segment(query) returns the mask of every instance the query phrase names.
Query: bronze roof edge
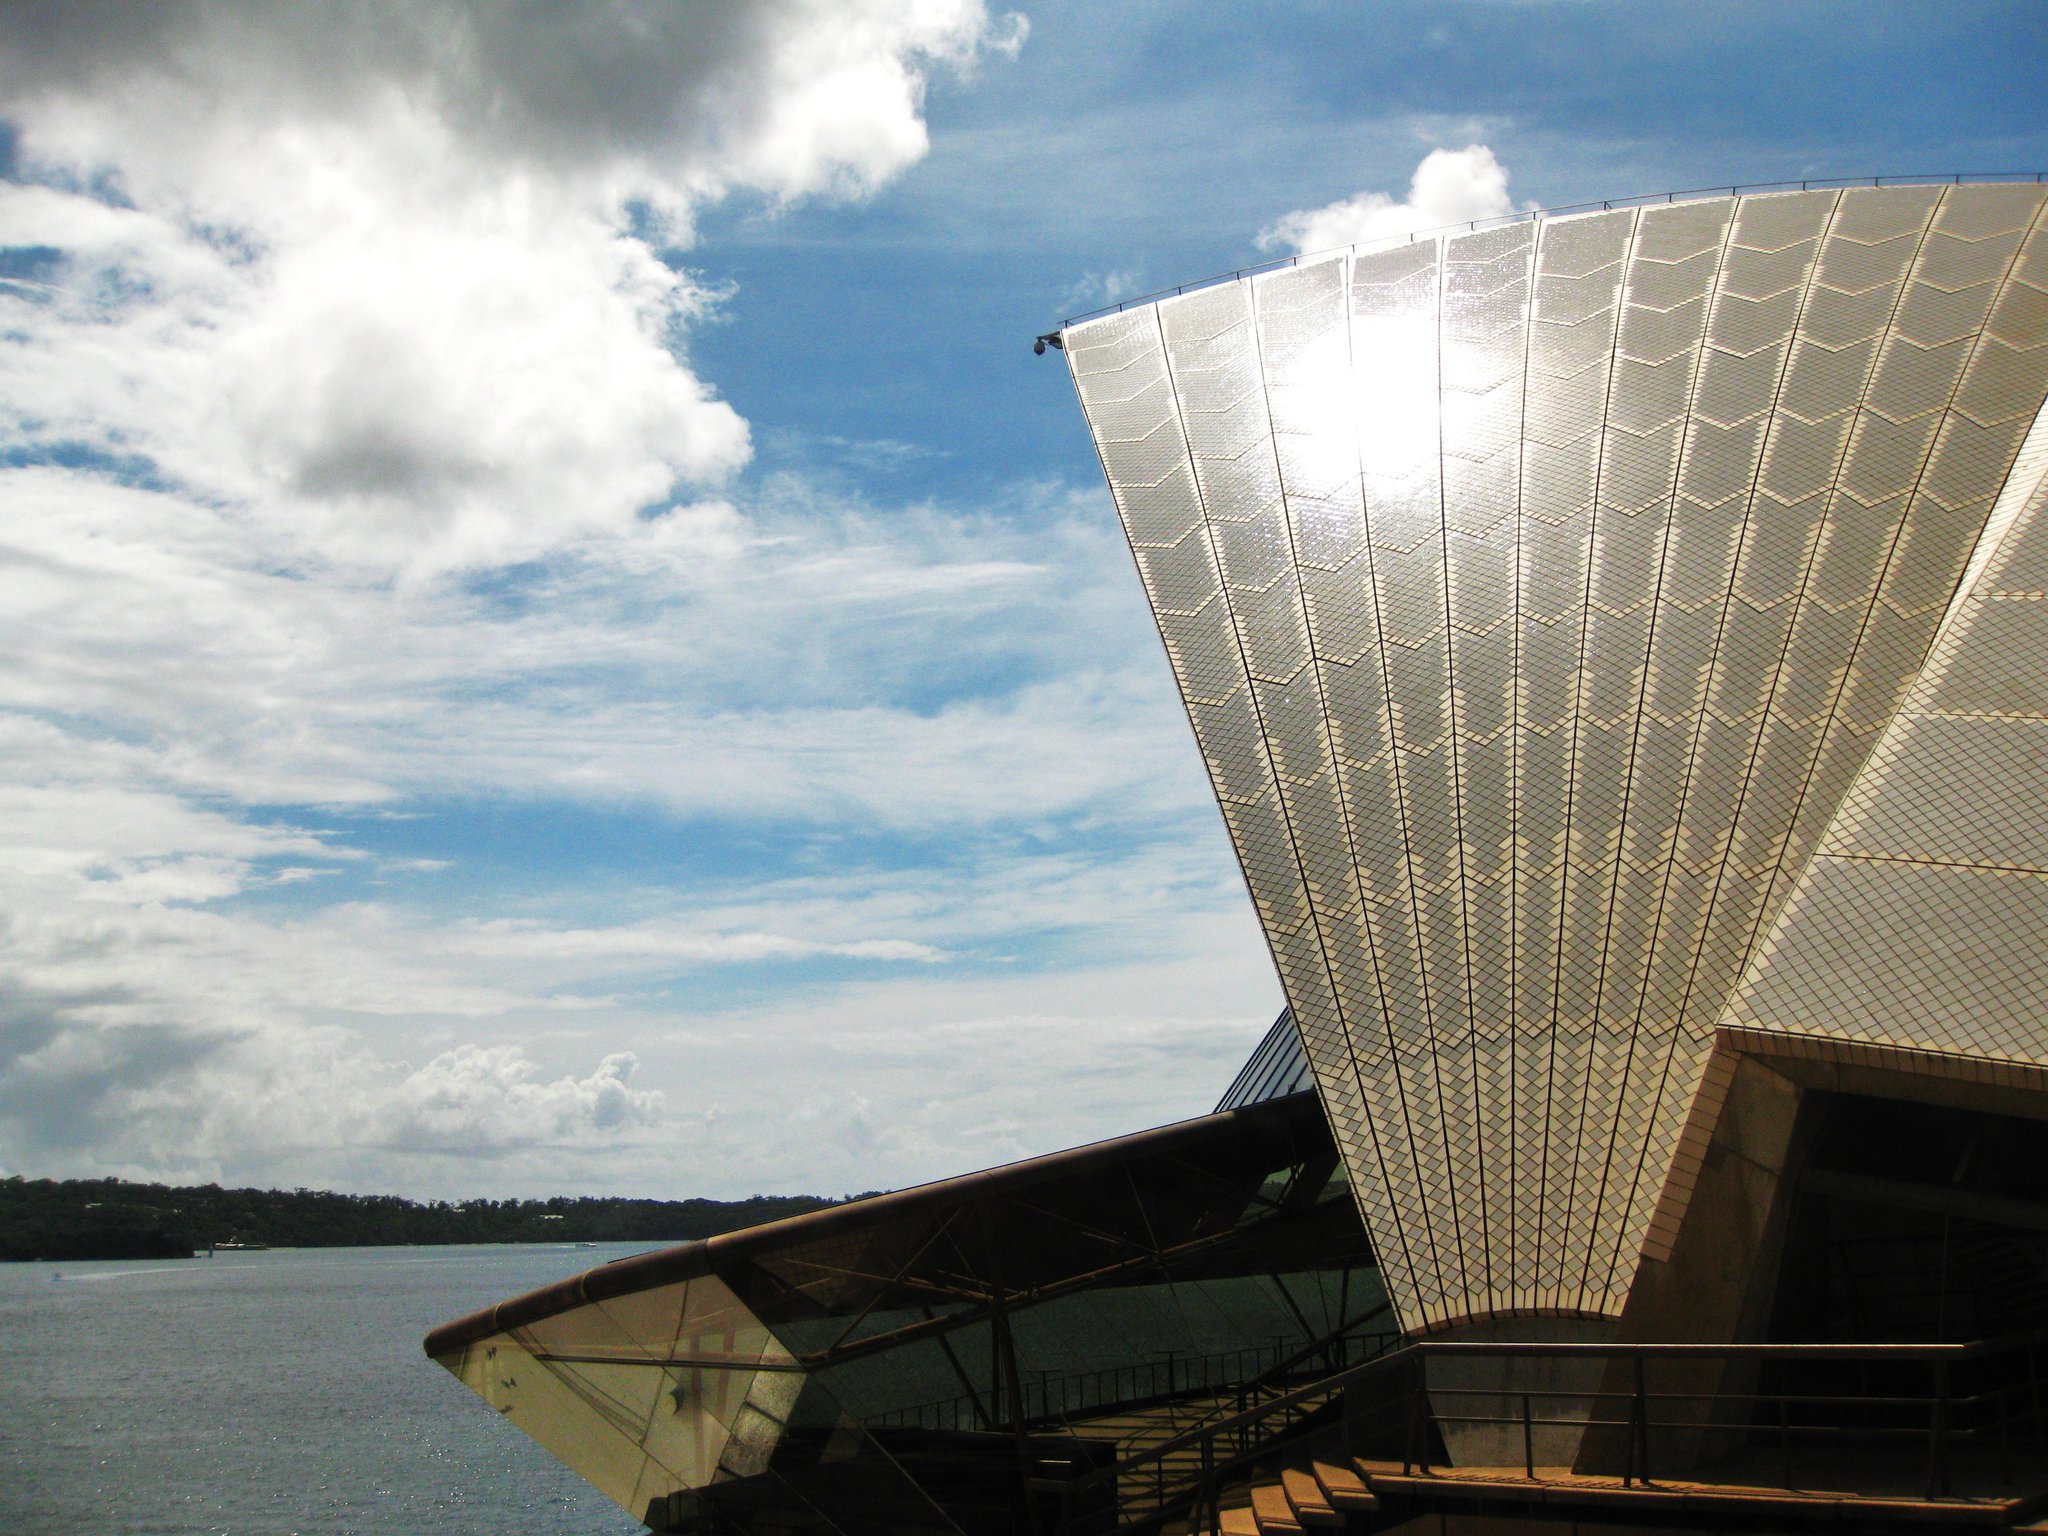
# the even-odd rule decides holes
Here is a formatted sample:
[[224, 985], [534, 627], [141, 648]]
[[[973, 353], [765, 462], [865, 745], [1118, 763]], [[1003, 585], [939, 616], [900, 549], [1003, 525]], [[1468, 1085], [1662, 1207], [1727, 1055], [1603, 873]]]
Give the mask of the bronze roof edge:
[[1314, 1101], [1311, 1089], [1298, 1093], [1200, 1116], [974, 1172], [870, 1196], [668, 1248], [627, 1257], [522, 1294], [434, 1328], [423, 1339], [424, 1353], [439, 1360], [493, 1335], [534, 1323], [583, 1305], [715, 1272], [722, 1262], [743, 1260], [773, 1246], [829, 1235], [840, 1225], [860, 1225], [879, 1216], [908, 1214], [926, 1206], [957, 1200], [970, 1191], [992, 1193], [1056, 1176], [1093, 1158], [1203, 1141], [1234, 1127], [1298, 1113], [1301, 1100]]

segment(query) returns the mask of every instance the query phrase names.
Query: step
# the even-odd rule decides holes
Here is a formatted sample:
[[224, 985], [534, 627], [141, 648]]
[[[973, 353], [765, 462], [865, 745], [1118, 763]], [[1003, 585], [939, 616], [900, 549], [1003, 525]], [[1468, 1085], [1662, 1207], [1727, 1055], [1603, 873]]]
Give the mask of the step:
[[1253, 1488], [1250, 1495], [1252, 1512], [1261, 1536], [1305, 1536], [1305, 1527], [1297, 1517], [1281, 1487], [1265, 1485]]
[[1311, 1473], [1288, 1468], [1281, 1473], [1281, 1487], [1290, 1506], [1303, 1527], [1342, 1528], [1347, 1523], [1343, 1515], [1329, 1502]]
[[1312, 1464], [1312, 1474], [1323, 1492], [1327, 1503], [1339, 1511], [1369, 1512], [1377, 1508], [1378, 1500], [1360, 1476], [1351, 1469], [1332, 1463], [1318, 1461]]
[[2012, 1530], [2008, 1522], [2024, 1505], [2014, 1500], [1926, 1500], [1760, 1487], [1677, 1482], [1626, 1485], [1607, 1477], [1577, 1477], [1559, 1468], [1543, 1469], [1534, 1484], [1508, 1469], [1444, 1469], [1431, 1473], [1361, 1458], [1355, 1463], [1375, 1493], [1383, 1497], [1421, 1498], [1449, 1517], [1449, 1507], [1505, 1499], [1538, 1502], [1560, 1520], [1575, 1506], [1583, 1519], [1612, 1519], [1627, 1512], [1672, 1516], [1678, 1511], [1714, 1510], [1710, 1524], [1733, 1518], [1736, 1511], [1767, 1520], [1828, 1518], [1854, 1520], [1909, 1520], [1929, 1524], [1971, 1524]]
[[1260, 1529], [1253, 1511], [1248, 1508], [1222, 1510], [1220, 1518], [1220, 1529], [1223, 1536], [1259, 1536]]

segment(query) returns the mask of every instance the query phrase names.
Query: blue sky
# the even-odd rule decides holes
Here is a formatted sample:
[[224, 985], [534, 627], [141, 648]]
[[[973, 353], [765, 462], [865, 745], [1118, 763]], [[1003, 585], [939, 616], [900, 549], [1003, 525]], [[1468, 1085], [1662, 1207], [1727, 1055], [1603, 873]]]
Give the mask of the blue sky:
[[1065, 314], [1323, 242], [1482, 214], [1736, 180], [2047, 168], [2048, 8], [2035, 4], [1809, 5], [1516, 4], [1027, 7], [765, 4], [745, 9], [329, 6], [248, 14], [200, 4], [14, 7], [0, 26], [0, 107], [11, 130], [0, 185], [0, 839], [0, 1172], [200, 1178], [444, 1193], [841, 1191], [935, 1177], [1207, 1109], [1280, 1000], [1059, 360], [1028, 344]]

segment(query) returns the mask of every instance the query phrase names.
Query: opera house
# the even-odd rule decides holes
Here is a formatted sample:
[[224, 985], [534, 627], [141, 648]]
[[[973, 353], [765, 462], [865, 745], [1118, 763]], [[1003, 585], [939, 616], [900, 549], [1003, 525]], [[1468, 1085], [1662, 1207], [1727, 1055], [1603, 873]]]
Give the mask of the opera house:
[[1210, 1116], [619, 1262], [436, 1330], [426, 1350], [494, 1408], [655, 1530], [770, 1533], [1421, 1532], [1900, 1529], [1935, 1523], [2048, 1531], [2048, 186], [2000, 182], [1856, 186], [1693, 197], [1537, 217], [1314, 257], [1071, 323], [1056, 332], [1289, 1004]]

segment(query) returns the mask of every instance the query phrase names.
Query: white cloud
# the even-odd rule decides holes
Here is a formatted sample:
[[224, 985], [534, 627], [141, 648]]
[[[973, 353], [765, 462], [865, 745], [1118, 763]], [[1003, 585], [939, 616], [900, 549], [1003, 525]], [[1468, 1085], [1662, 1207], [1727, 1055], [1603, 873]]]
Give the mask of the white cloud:
[[1057, 308], [1072, 313], [1113, 305], [1137, 295], [1141, 290], [1142, 280], [1136, 268], [1118, 270], [1085, 272], [1059, 298]]
[[431, 190], [456, 163], [502, 186], [505, 173], [588, 186], [604, 202], [659, 197], [666, 213], [686, 219], [708, 200], [748, 188], [781, 198], [868, 193], [926, 153], [922, 98], [932, 69], [969, 70], [984, 53], [1014, 55], [1027, 33], [1022, 17], [991, 18], [979, 0], [776, 0], [719, 10], [628, 0], [595, 13], [461, 0], [422, 9], [348, 0], [315, 7], [249, 8], [216, 0], [171, 0], [148, 8], [75, 1], [11, 6], [3, 23], [9, 107], [70, 160], [116, 166], [129, 187], [188, 190], [202, 203], [245, 213], [271, 203], [280, 167], [307, 167], [306, 147], [342, 152], [343, 162], [319, 168], [298, 213], [363, 192], [357, 173], [365, 161], [394, 176], [396, 192]]
[[589, 1072], [548, 1078], [520, 1045], [459, 1043], [418, 1067], [380, 1057], [348, 1032], [330, 1027], [224, 1030], [166, 1024], [94, 1027], [84, 1022], [29, 1025], [19, 996], [0, 1015], [0, 1169], [27, 1152], [44, 1172], [88, 1172], [195, 1181], [249, 1176], [277, 1178], [279, 1168], [320, 1167], [323, 1181], [353, 1161], [375, 1185], [397, 1177], [452, 1193], [476, 1186], [475, 1160], [509, 1156], [537, 1172], [550, 1157], [611, 1155], [660, 1133], [669, 1114], [663, 1093], [633, 1085], [639, 1059], [630, 1051], [609, 1051]]
[[[1216, 1047], [1160, 1030], [1198, 997], [1221, 1055], [1242, 1053], [1272, 981], [1105, 509], [1031, 499], [975, 517], [838, 507], [785, 486], [752, 503], [740, 543], [708, 562], [635, 542], [553, 563], [516, 602], [482, 600], [461, 584], [307, 578], [232, 562], [233, 514], [70, 472], [37, 468], [0, 482], [20, 516], [0, 531], [0, 804], [0, 979], [31, 1012], [35, 1042], [0, 1043], [0, 1166], [472, 1192], [862, 1187], [936, 1175], [1200, 1107], [1230, 1074]], [[454, 794], [512, 806], [567, 802], [852, 840], [900, 832], [940, 847], [897, 871], [868, 869], [856, 850], [807, 876], [592, 894], [572, 866], [536, 908], [472, 886], [454, 907], [412, 884], [366, 899], [366, 881], [460, 879], [463, 861], [366, 853], [356, 844], [365, 811], [407, 814]], [[629, 1041], [669, 1110], [624, 1132], [595, 1129], [566, 1163], [535, 1141], [471, 1156], [388, 1134], [404, 1057], [520, 1044], [548, 1082], [575, 1079]], [[736, 1013], [690, 979], [715, 968], [821, 967], [847, 978], [768, 1014]], [[865, 1085], [868, 1136], [797, 1147], [778, 1137], [763, 1061], [797, 1103], [819, 1096], [820, 1135], [841, 1133], [826, 1082]], [[1122, 1050], [1155, 1039], [1120, 1091], [1076, 1092], [1074, 1050]], [[1029, 957], [1045, 932], [1087, 955], [1124, 956], [1063, 993]], [[839, 1000], [868, 977], [914, 973], [923, 980], [869, 1006]], [[1184, 946], [1218, 908], [1236, 913], [1227, 941]], [[1041, 841], [1062, 824], [1094, 825], [1087, 852]], [[276, 909], [250, 900], [282, 882], [312, 895]], [[956, 1051], [983, 1053], [973, 1094], [961, 1094]], [[67, 1148], [65, 1126], [92, 1130], [88, 1147]]]
[[766, 4], [725, 12], [647, 3], [582, 14], [493, 5], [246, 7], [16, 6], [0, 26], [0, 80], [34, 185], [0, 188], [0, 240], [62, 253], [35, 283], [0, 290], [14, 342], [0, 371], [0, 408], [29, 443], [85, 445], [117, 457], [138, 455], [199, 498], [236, 505], [274, 556], [419, 576], [530, 558], [573, 538], [633, 535], [642, 509], [688, 501], [747, 461], [746, 425], [694, 375], [679, 344], [714, 298], [668, 256], [707, 201], [747, 190], [781, 200], [868, 194], [926, 152], [921, 106], [927, 74], [1018, 46], [1023, 24], [992, 20], [978, 0], [866, 5]]
[[653, 961], [667, 966], [742, 963], [795, 958], [827, 958], [929, 962], [941, 959], [941, 952], [930, 945], [903, 939], [867, 938], [835, 942], [785, 933], [754, 930], [706, 932], [676, 918], [600, 928], [554, 929], [530, 920], [500, 919], [469, 925], [459, 936], [460, 947], [471, 954], [550, 962], [602, 959], [609, 963]]
[[[1017, 48], [1024, 31], [971, 0], [689, 8], [649, 3], [572, 14], [496, 5], [249, 7], [195, 4], [19, 6], [0, 12], [0, 83], [25, 179], [0, 185], [0, 245], [33, 254], [2, 284], [0, 531], [0, 1168], [392, 1187], [430, 1193], [856, 1187], [942, 1174], [1210, 1097], [1272, 984], [1106, 507], [1026, 487], [978, 512], [866, 506], [796, 480], [744, 476], [750, 432], [690, 361], [689, 335], [725, 298], [679, 264], [711, 200], [863, 197], [925, 154], [925, 81]], [[460, 805], [570, 806], [676, 826], [739, 821], [754, 835], [911, 852], [735, 874], [700, 890], [539, 870], [520, 894], [464, 882], [465, 852], [364, 836], [368, 821]], [[1085, 977], [1048, 988], [1025, 956], [1043, 933], [1066, 933]], [[1071, 1088], [1075, 1053], [1093, 1051], [1138, 1092]], [[705, 985], [783, 968], [806, 990]]]
[[1434, 149], [1416, 166], [1405, 201], [1382, 192], [1366, 191], [1315, 209], [1297, 210], [1284, 215], [1259, 234], [1261, 249], [1313, 253], [1350, 245], [1394, 238], [1451, 225], [1506, 217], [1517, 211], [1507, 191], [1508, 172], [1485, 144], [1474, 144], [1458, 150]]
[[[840, 1192], [945, 1176], [1206, 1112], [1280, 1004], [1255, 921], [1237, 900], [1205, 906], [1178, 892], [1168, 946], [1147, 956], [1133, 946], [1112, 964], [999, 978], [875, 976], [838, 993], [828, 1014], [786, 1002], [731, 1010], [646, 1039], [639, 1047], [649, 1074], [663, 1079], [686, 1064], [693, 1093], [685, 1157], [717, 1179], [743, 1171], [780, 1187]], [[1162, 904], [1139, 893], [1136, 904], [1157, 914]]]
[[[734, 549], [686, 556], [656, 543], [608, 545], [537, 572], [510, 606], [451, 583], [398, 587], [372, 580], [305, 580], [235, 546], [238, 518], [167, 494], [116, 487], [73, 471], [0, 470], [11, 517], [0, 532], [0, 707], [16, 714], [0, 731], [0, 763], [21, 774], [267, 804], [394, 805], [414, 795], [536, 795], [665, 808], [682, 815], [761, 815], [817, 822], [850, 815], [906, 827], [1066, 814], [1145, 782], [1178, 811], [1201, 803], [1197, 776], [1109, 521], [1098, 506], [1021, 500], [1018, 516], [875, 515], [810, 496], [800, 510], [757, 505]], [[88, 848], [100, 834], [83, 815], [77, 831]]]
[[367, 1127], [353, 1130], [348, 1139], [354, 1143], [403, 1149], [476, 1154], [509, 1148], [574, 1144], [658, 1121], [664, 1096], [629, 1086], [639, 1060], [632, 1052], [609, 1053], [587, 1077], [536, 1081], [539, 1070], [518, 1046], [481, 1047], [467, 1044], [442, 1054], [402, 1079], [376, 1106]]
[[[1198, 1112], [1214, 1099], [1276, 1001], [1254, 920], [1208, 850], [1158, 842], [1129, 857], [1014, 859], [995, 849], [955, 872], [841, 873], [735, 893], [699, 910], [606, 927], [431, 921], [401, 910], [342, 903], [282, 924], [249, 913], [146, 904], [11, 919], [0, 1005], [0, 1170], [320, 1184], [450, 1196], [592, 1190], [740, 1195], [761, 1188], [837, 1191], [914, 1182]], [[661, 989], [702, 965], [777, 963], [799, 952], [857, 962], [851, 983], [675, 1007]], [[1047, 971], [1030, 965], [904, 971], [926, 945], [857, 938], [909, 931], [968, 952], [1060, 924], [1086, 935], [1104, 958]], [[616, 1058], [624, 1039], [641, 1065], [630, 1074]]]

